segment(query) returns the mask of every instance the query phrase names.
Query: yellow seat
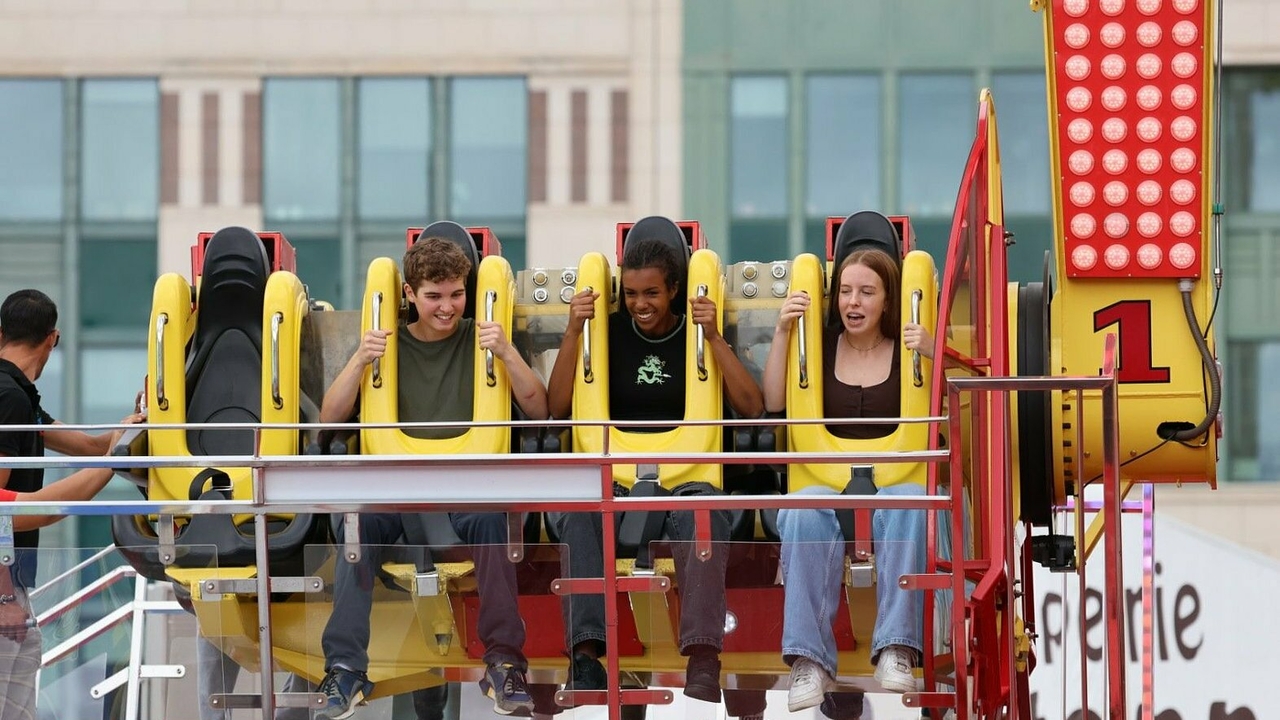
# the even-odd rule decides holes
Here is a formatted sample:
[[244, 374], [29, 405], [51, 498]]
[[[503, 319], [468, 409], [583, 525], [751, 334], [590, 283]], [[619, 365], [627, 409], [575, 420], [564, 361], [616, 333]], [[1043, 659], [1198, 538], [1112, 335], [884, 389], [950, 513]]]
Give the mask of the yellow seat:
[[[590, 288], [598, 292], [594, 319], [590, 321], [590, 344], [578, 355], [573, 398], [572, 416], [577, 420], [609, 421], [609, 377], [608, 316], [621, 300], [613, 296], [613, 279], [608, 261], [601, 253], [594, 252], [584, 255], [578, 267], [577, 292]], [[614, 453], [648, 453], [657, 454], [719, 452], [722, 445], [722, 429], [715, 425], [681, 425], [665, 432], [641, 433], [614, 428], [609, 429], [609, 452]], [[722, 377], [711, 352], [698, 353], [696, 328], [690, 323], [686, 328], [686, 392], [684, 421], [722, 420]], [[715, 303], [722, 323], [723, 318], [724, 280], [718, 255], [710, 249], [699, 249], [689, 259], [686, 288], [692, 293], [705, 286], [707, 296]], [[721, 488], [722, 471], [720, 465], [664, 464], [659, 467], [659, 482], [668, 490], [689, 481], [702, 481]], [[604, 436], [600, 427], [574, 426], [572, 433], [574, 451], [600, 454], [604, 449]], [[636, 465], [613, 465], [614, 480], [629, 488], [636, 481]], [[704, 356], [703, 369], [698, 366], [698, 354]], [[586, 367], [584, 355], [590, 356], [590, 369]]]
[[[789, 343], [786, 405], [788, 419], [824, 419], [822, 349], [823, 319], [827, 315], [821, 303], [815, 302], [798, 322], [804, 324], [806, 367], [802, 374], [800, 364], [800, 332], [793, 331]], [[929, 445], [928, 423], [900, 423], [892, 434], [875, 439], [847, 439], [835, 437], [823, 424], [789, 425], [787, 429], [788, 449], [801, 453], [891, 452], [926, 449]], [[933, 334], [936, 324], [937, 293], [935, 267], [931, 256], [922, 251], [912, 251], [903, 259], [901, 295], [902, 323], [908, 323], [914, 295], [920, 311], [920, 323]], [[918, 384], [914, 369], [913, 353], [904, 350], [900, 353], [901, 373], [901, 414], [903, 418], [928, 417], [930, 408], [930, 383], [933, 361], [921, 356]], [[789, 490], [793, 492], [811, 485], [823, 485], [841, 492], [850, 481], [850, 467], [841, 464], [793, 463], [789, 465]], [[823, 297], [827, 273], [818, 258], [810, 253], [796, 257], [792, 267], [791, 291], [806, 291], [811, 298]], [[923, 485], [927, 483], [928, 463], [881, 463], [874, 466], [874, 481], [879, 488], [908, 482]]]

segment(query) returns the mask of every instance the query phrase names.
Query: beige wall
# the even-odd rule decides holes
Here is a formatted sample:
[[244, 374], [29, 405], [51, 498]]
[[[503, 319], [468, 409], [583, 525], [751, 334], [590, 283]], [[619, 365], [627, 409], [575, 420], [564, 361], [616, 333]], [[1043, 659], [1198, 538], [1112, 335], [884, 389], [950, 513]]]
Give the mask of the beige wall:
[[[127, 0], [0, 0], [0, 74], [19, 76], [159, 76], [162, 92], [178, 94], [178, 189], [176, 202], [161, 204], [159, 269], [187, 271], [187, 252], [196, 232], [234, 223], [261, 227], [262, 207], [243, 203], [243, 92], [259, 91], [262, 77], [276, 75], [407, 75], [512, 74], [527, 76], [530, 89], [548, 93], [548, 199], [529, 205], [528, 265], [574, 265], [585, 250], [612, 247], [613, 224], [655, 213], [681, 215], [681, 3], [677, 0]], [[588, 193], [585, 201], [570, 201], [570, 94], [577, 89], [588, 92]], [[610, 191], [610, 94], [617, 89], [628, 92], [627, 199], [614, 203]], [[202, 202], [201, 97], [211, 92], [219, 94], [219, 200], [214, 204]]]
[[1256, 484], [1221, 484], [1217, 490], [1196, 486], [1177, 487], [1161, 485], [1156, 494], [1156, 513], [1175, 517], [1195, 527], [1276, 559], [1280, 560], [1280, 489], [1280, 483], [1260, 483]]
[[1224, 63], [1228, 65], [1259, 64], [1280, 65], [1280, 3], [1275, 0], [1228, 0], [1225, 4], [1223, 22], [1223, 47]]

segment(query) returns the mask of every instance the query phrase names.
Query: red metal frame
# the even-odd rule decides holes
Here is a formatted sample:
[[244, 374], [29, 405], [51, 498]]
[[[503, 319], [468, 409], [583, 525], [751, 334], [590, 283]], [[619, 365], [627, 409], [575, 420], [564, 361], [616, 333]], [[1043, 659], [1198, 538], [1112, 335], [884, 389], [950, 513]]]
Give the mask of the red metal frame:
[[[889, 215], [886, 216], [898, 232], [901, 243], [901, 252], [903, 257], [915, 248], [916, 238], [909, 216], [905, 215]], [[825, 226], [825, 238], [826, 258], [828, 262], [834, 261], [834, 243], [839, 230], [847, 218], [843, 216], [827, 216]]]
[[[707, 247], [707, 241], [702, 232], [699, 221], [675, 221], [676, 226], [680, 228], [685, 237], [691, 253]], [[630, 221], [616, 224], [615, 252], [617, 265], [621, 266], [624, 241], [626, 236], [635, 223]]]
[[[296, 272], [296, 251], [281, 232], [257, 232], [258, 237], [262, 240], [270, 261], [272, 272], [279, 271]], [[204, 255], [208, 243], [215, 233], [211, 232], [202, 232], [197, 235], [196, 243], [191, 247], [192, 283], [196, 283], [202, 274]]]
[[[493, 255], [502, 256], [501, 242], [488, 226], [474, 226], [465, 228], [474, 240], [482, 258]], [[426, 228], [420, 227], [408, 227], [406, 231], [406, 249], [412, 246]]]

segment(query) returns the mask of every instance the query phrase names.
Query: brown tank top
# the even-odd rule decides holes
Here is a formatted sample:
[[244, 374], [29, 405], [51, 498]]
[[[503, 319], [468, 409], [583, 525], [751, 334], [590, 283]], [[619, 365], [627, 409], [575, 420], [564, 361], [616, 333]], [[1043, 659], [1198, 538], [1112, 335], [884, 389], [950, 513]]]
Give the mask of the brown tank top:
[[[900, 343], [896, 342], [889, 376], [883, 383], [865, 387], [846, 384], [837, 379], [835, 372], [836, 354], [841, 328], [837, 326], [824, 331], [823, 352], [823, 389], [824, 417], [831, 418], [854, 417], [896, 418], [901, 416], [900, 387]], [[896, 424], [827, 425], [827, 430], [837, 437], [851, 439], [868, 439], [884, 437], [898, 429]]]

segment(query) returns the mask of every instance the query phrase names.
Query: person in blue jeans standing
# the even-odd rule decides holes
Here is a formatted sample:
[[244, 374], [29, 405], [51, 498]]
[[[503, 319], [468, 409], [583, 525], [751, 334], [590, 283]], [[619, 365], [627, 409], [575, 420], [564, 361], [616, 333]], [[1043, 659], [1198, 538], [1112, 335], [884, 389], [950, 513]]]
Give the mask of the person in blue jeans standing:
[[[463, 317], [467, 297], [466, 282], [472, 263], [457, 245], [446, 239], [431, 237], [418, 240], [404, 255], [405, 293], [418, 312], [418, 320], [398, 326], [398, 416], [405, 422], [472, 421], [474, 386], [474, 352], [489, 349], [508, 372], [513, 400], [530, 419], [548, 418], [546, 388], [506, 337], [500, 324]], [[526, 631], [518, 609], [516, 567], [505, 558], [508, 531], [505, 513], [449, 513], [450, 524], [463, 542], [472, 547], [480, 603], [477, 632], [485, 648], [486, 672], [479, 684], [498, 714], [530, 714], [534, 704], [526, 686], [527, 660], [523, 652]], [[371, 512], [360, 516], [359, 532], [362, 554], [357, 564], [339, 560], [335, 565], [333, 611], [321, 637], [327, 672], [319, 690], [328, 700], [319, 716], [339, 720], [349, 717], [374, 687], [367, 677], [373, 586], [384, 546], [399, 541], [405, 533], [400, 514]], [[370, 365], [386, 353], [388, 330], [370, 330], [323, 398], [320, 419], [326, 423], [346, 422], [353, 417], [363, 375]], [[435, 438], [459, 435], [462, 429], [427, 428], [405, 431], [412, 436]], [[340, 539], [344, 532], [343, 516], [334, 516], [335, 533]]]
[[[836, 271], [831, 300], [839, 320], [823, 333], [823, 397], [825, 417], [895, 418], [900, 416], [900, 353], [904, 349], [932, 356], [932, 338], [927, 330], [909, 322], [898, 342], [900, 269], [897, 260], [876, 248], [852, 251]], [[838, 611], [844, 571], [845, 541], [834, 509], [783, 509], [778, 518], [785, 601], [782, 653], [791, 670], [788, 706], [791, 711], [817, 706], [836, 688], [837, 650], [832, 624]], [[899, 576], [925, 571], [927, 510], [875, 510], [872, 531], [878, 573], [876, 621], [872, 639], [872, 660], [876, 663], [875, 678], [887, 691], [908, 692], [916, 688], [913, 670], [923, 649], [923, 594], [898, 587]], [[793, 292], [783, 303], [764, 373], [764, 398], [769, 411], [785, 410], [789, 334], [812, 301], [805, 292]], [[861, 439], [884, 437], [895, 431], [896, 424], [827, 426], [838, 437]], [[881, 487], [879, 495], [923, 495], [926, 489], [916, 484]], [[838, 494], [832, 487], [812, 486], [799, 491], [808, 495]], [[950, 537], [946, 532], [939, 532], [940, 541]]]

